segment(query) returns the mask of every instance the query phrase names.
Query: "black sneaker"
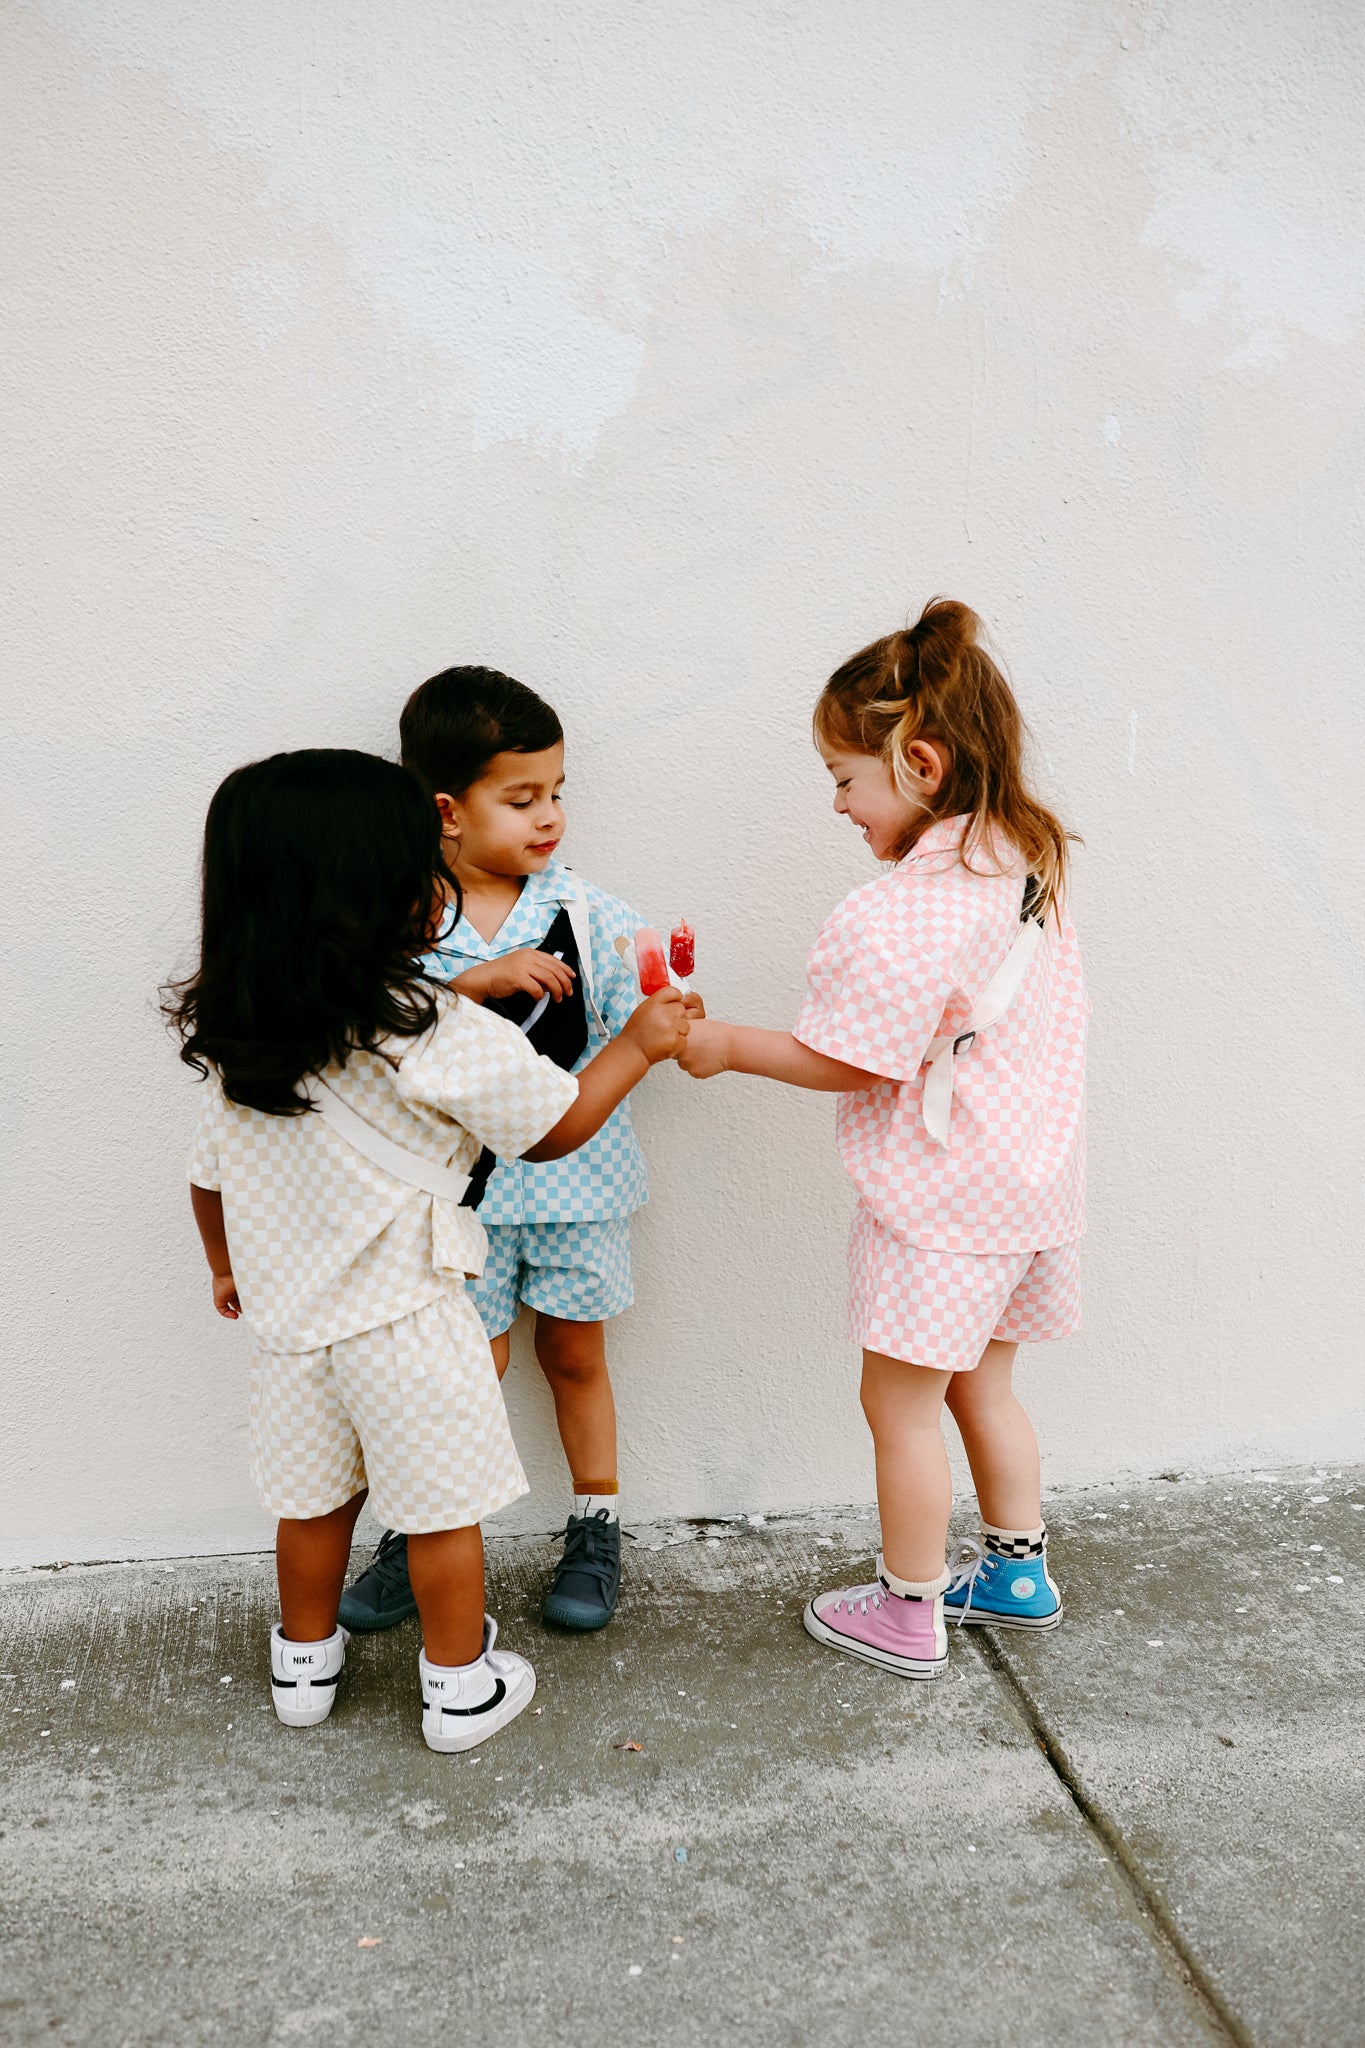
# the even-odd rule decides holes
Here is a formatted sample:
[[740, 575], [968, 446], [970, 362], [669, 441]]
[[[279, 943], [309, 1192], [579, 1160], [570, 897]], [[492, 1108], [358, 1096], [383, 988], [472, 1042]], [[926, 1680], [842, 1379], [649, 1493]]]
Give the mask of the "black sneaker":
[[406, 1535], [385, 1530], [368, 1567], [342, 1595], [338, 1616], [341, 1625], [352, 1632], [372, 1632], [384, 1630], [397, 1625], [417, 1611], [408, 1573]]
[[580, 1633], [600, 1629], [608, 1623], [615, 1611], [621, 1578], [621, 1527], [604, 1509], [591, 1516], [568, 1518], [565, 1531], [564, 1551], [542, 1605], [542, 1621]]

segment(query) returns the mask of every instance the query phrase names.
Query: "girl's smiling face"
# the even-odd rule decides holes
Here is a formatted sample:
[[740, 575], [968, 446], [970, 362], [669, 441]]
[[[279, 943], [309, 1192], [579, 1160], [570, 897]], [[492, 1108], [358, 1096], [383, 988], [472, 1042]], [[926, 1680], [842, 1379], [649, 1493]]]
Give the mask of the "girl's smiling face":
[[876, 858], [889, 861], [900, 858], [917, 823], [925, 826], [931, 819], [927, 802], [943, 781], [943, 757], [933, 742], [914, 742], [910, 753], [922, 755], [913, 765], [923, 784], [925, 803], [913, 802], [899, 792], [887, 764], [879, 755], [855, 751], [821, 738], [816, 741], [822, 757], [835, 782], [834, 810], [855, 823]]

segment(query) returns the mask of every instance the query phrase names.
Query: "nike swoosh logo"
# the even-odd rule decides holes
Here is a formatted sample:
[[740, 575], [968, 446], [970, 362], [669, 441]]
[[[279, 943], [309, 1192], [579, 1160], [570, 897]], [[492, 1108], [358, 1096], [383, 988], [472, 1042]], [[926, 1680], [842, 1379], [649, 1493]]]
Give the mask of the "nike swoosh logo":
[[488, 1699], [476, 1706], [464, 1708], [442, 1707], [441, 1711], [443, 1715], [466, 1717], [487, 1713], [496, 1707], [505, 1698], [507, 1689], [504, 1682], [499, 1678], [496, 1682], [495, 1689]]

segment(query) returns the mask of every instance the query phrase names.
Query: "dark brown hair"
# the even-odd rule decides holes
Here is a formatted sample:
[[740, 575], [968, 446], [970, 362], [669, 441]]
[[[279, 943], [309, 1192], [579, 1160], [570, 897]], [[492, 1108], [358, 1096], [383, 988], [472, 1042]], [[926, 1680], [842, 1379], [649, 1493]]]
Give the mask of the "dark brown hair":
[[930, 807], [911, 826], [897, 852], [901, 858], [935, 819], [966, 814], [971, 819], [962, 841], [961, 860], [971, 869], [973, 853], [983, 855], [993, 872], [1013, 866], [1016, 855], [1040, 884], [1035, 913], [1045, 918], [1066, 892], [1069, 841], [1075, 838], [1029, 790], [1023, 763], [1025, 728], [1015, 697], [999, 667], [979, 641], [980, 621], [966, 604], [938, 596], [928, 603], [914, 626], [870, 643], [832, 674], [815, 707], [814, 728], [818, 739], [882, 758], [902, 796], [923, 806], [916, 780], [907, 762], [907, 748], [919, 738], [934, 740], [948, 753], [947, 774]]
[[409, 697], [400, 719], [401, 764], [415, 774], [431, 794], [461, 795], [481, 778], [496, 755], [503, 752], [538, 753], [563, 740], [563, 730], [555, 711], [528, 687], [501, 672], [486, 667], [466, 666], [449, 668], [427, 680]]

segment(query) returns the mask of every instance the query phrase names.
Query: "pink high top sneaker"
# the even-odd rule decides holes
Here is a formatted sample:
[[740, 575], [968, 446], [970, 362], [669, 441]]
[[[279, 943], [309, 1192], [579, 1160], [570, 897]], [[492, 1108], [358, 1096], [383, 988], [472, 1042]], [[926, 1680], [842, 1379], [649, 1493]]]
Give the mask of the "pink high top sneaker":
[[[802, 1617], [807, 1632], [821, 1643], [914, 1679], [933, 1679], [946, 1670], [948, 1657], [942, 1593], [921, 1599], [897, 1597], [880, 1575], [875, 1582], [818, 1594], [807, 1606]], [[885, 1569], [880, 1555], [877, 1561], [879, 1575]]]

